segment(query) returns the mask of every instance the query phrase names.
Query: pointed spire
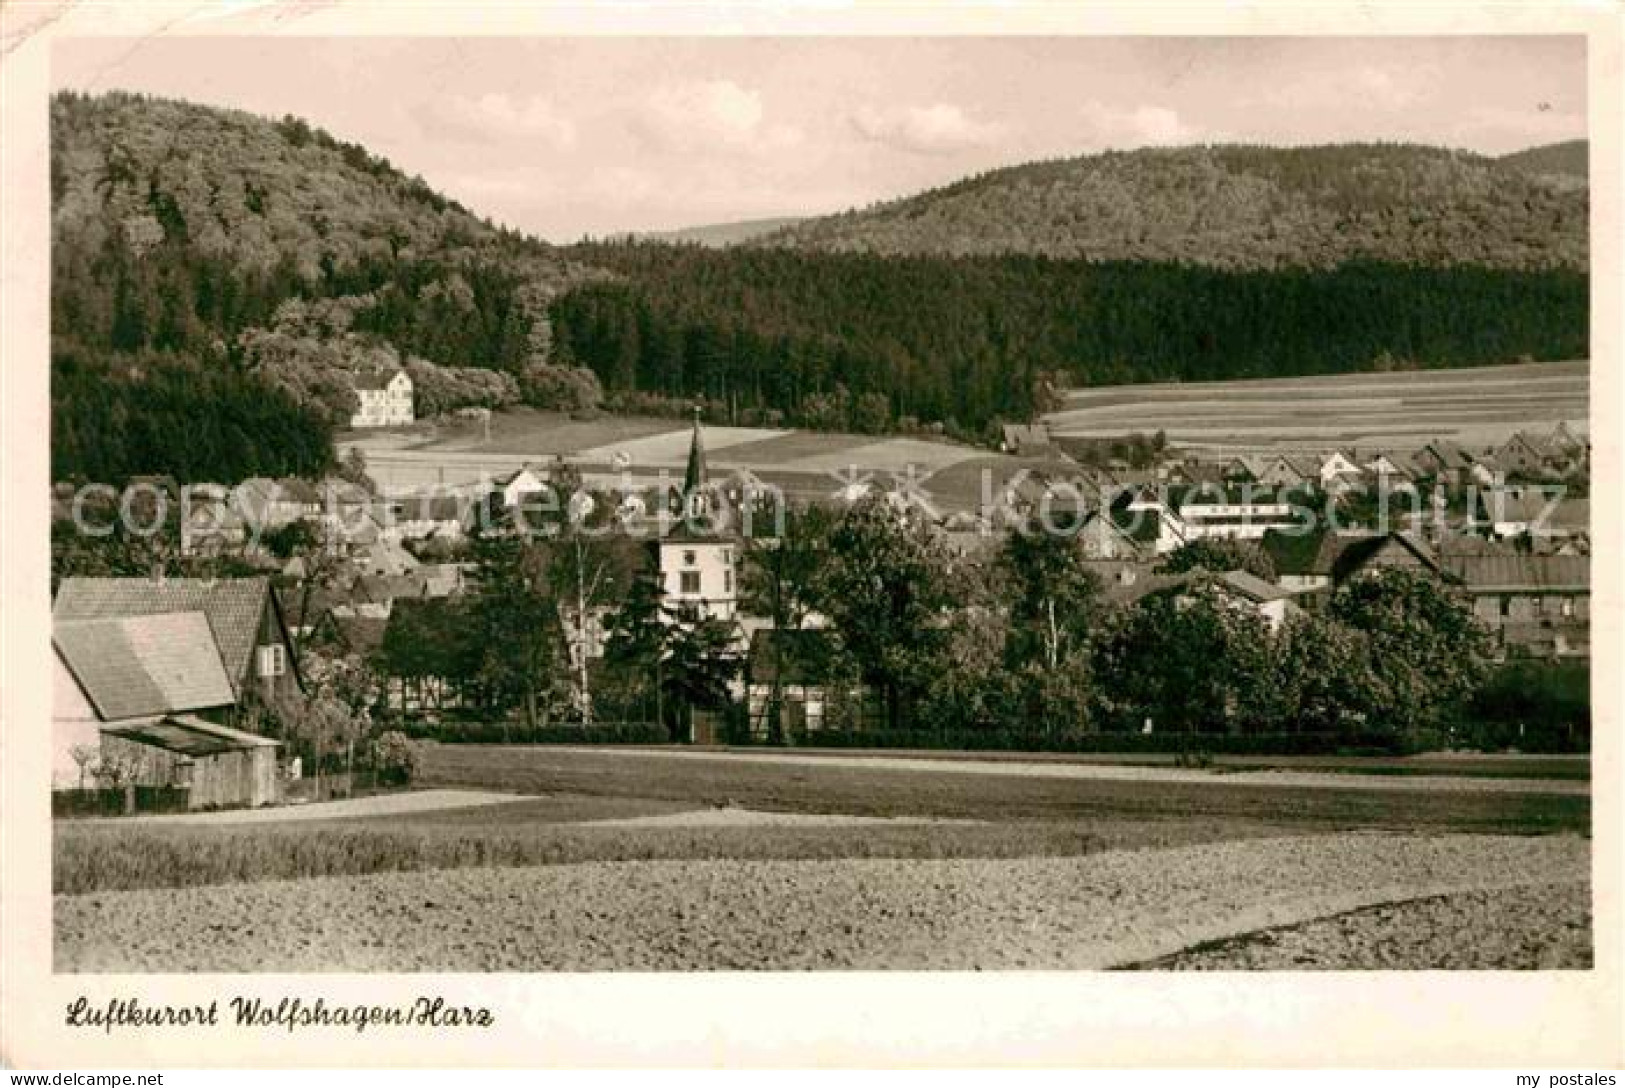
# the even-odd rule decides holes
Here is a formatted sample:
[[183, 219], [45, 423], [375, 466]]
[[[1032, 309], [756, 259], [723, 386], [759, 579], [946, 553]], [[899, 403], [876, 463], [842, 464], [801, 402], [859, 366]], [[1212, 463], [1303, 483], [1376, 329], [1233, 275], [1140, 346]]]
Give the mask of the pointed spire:
[[694, 418], [691, 443], [684, 480], [684, 496], [691, 502], [694, 495], [708, 485], [707, 470], [700, 420], [701, 408], [697, 403], [694, 408]]

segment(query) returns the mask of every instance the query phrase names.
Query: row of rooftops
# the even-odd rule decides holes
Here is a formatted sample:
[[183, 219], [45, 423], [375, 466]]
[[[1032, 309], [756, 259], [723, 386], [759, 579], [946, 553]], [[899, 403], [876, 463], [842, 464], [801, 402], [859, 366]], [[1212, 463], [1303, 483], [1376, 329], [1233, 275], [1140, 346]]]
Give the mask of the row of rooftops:
[[1259, 543], [1271, 560], [1279, 577], [1324, 577], [1338, 584], [1362, 569], [1376, 551], [1392, 542], [1412, 553], [1421, 566], [1469, 588], [1484, 591], [1506, 588], [1590, 590], [1590, 558], [1582, 555], [1533, 555], [1471, 537], [1455, 538], [1437, 548], [1415, 533], [1343, 534], [1322, 530], [1306, 534], [1266, 533]]

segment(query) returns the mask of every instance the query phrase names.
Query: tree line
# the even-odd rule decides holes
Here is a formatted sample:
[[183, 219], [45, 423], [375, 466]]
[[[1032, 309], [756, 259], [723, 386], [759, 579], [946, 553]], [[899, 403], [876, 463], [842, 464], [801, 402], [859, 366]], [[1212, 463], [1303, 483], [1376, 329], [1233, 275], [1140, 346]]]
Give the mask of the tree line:
[[[787, 515], [782, 532], [745, 542], [741, 608], [792, 631], [813, 615], [824, 617], [813, 667], [826, 694], [823, 728], [836, 736], [875, 733], [898, 743], [915, 741], [1017, 747], [1068, 746], [1102, 734], [1173, 734], [1199, 744], [1217, 737], [1295, 738], [1309, 745], [1359, 744], [1400, 748], [1421, 742], [1450, 719], [1487, 675], [1489, 642], [1463, 602], [1446, 586], [1418, 575], [1388, 570], [1350, 581], [1318, 609], [1295, 614], [1277, 628], [1210, 576], [1238, 567], [1268, 573], [1268, 559], [1254, 546], [1201, 542], [1166, 558], [1162, 571], [1187, 577], [1128, 605], [1112, 600], [1074, 537], [1017, 531], [981, 558], [958, 555], [932, 527], [884, 500], [865, 500], [845, 510], [799, 509]], [[375, 666], [388, 675], [447, 677], [470, 693], [492, 720], [538, 729], [570, 721], [660, 721], [680, 740], [697, 711], [733, 718], [733, 738], [746, 739], [728, 688], [745, 666], [728, 625], [683, 614], [665, 599], [646, 552], [625, 539], [565, 534], [538, 541], [501, 536], [476, 543], [472, 594], [435, 605], [435, 621], [391, 626]], [[570, 626], [582, 605], [608, 612], [606, 653], [589, 672], [570, 657]], [[781, 661], [773, 661], [764, 739], [790, 740]]]
[[1439, 368], [1516, 360], [1584, 358], [1587, 351], [1587, 274], [1570, 269], [1512, 270], [1467, 266], [1443, 268], [1363, 262], [1316, 270], [1227, 271], [1172, 263], [1067, 261], [1017, 255], [982, 258], [886, 257], [630, 243], [577, 246], [580, 260], [616, 271], [623, 282], [583, 284], [557, 297], [550, 310], [555, 355], [595, 371], [610, 398], [703, 398], [734, 422], [864, 431], [911, 430], [931, 422], [970, 439], [984, 440], [997, 420], [1026, 420], [1042, 409], [1045, 383], [1059, 374], [1075, 386], [1340, 373], [1367, 370], [1384, 354]]

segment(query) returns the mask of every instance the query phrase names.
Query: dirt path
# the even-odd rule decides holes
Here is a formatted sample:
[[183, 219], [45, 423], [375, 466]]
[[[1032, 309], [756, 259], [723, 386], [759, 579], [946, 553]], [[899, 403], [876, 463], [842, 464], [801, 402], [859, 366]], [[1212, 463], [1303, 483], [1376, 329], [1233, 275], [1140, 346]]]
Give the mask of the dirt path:
[[1274, 928], [1196, 948], [1142, 966], [1153, 970], [1334, 970], [1403, 968], [1420, 960], [1444, 970], [1501, 969], [1547, 970], [1588, 968], [1593, 965], [1590, 899], [1568, 884], [1550, 884], [1468, 892], [1375, 906], [1285, 928]]
[[1283, 770], [1229, 772], [1168, 767], [962, 758], [949, 759], [899, 756], [800, 755], [787, 752], [748, 753], [613, 747], [549, 746], [549, 751], [589, 753], [627, 759], [680, 760], [766, 764], [846, 770], [895, 770], [1055, 779], [1163, 782], [1202, 782], [1219, 784], [1437, 793], [1441, 790], [1583, 796], [1590, 794], [1589, 781], [1476, 777], [1422, 774], [1393, 776]]
[[[941, 969], [1088, 969], [1142, 963], [1210, 942], [1421, 897], [1539, 886], [1544, 897], [1588, 904], [1589, 843], [1575, 836], [1428, 836], [1357, 833], [1104, 853], [1080, 858], [892, 860], [621, 862], [409, 873], [56, 897], [55, 963], [61, 971], [409, 971]], [[1457, 942], [1505, 948], [1498, 931], [1518, 925], [1518, 901], [1490, 899], [1469, 928], [1451, 924], [1441, 943], [1417, 928], [1403, 962], [1356, 962], [1349, 966], [1433, 968]]]
[[200, 824], [221, 825], [268, 823], [398, 815], [451, 809], [468, 808], [534, 800], [529, 795], [458, 789], [431, 789], [366, 797], [251, 809], [226, 810], [218, 812], [122, 817], [117, 820], [119, 826], [150, 824], [173, 826]]

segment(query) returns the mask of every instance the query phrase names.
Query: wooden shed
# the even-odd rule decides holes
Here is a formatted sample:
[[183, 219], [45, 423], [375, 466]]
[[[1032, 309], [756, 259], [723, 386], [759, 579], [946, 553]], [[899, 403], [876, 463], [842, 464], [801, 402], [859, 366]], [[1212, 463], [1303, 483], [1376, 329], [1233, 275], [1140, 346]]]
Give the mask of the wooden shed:
[[274, 804], [280, 800], [277, 755], [280, 742], [188, 715], [174, 715], [155, 722], [102, 727], [102, 757], [126, 760], [134, 769], [133, 782], [138, 785], [182, 787], [188, 790], [187, 808], [252, 807]]

